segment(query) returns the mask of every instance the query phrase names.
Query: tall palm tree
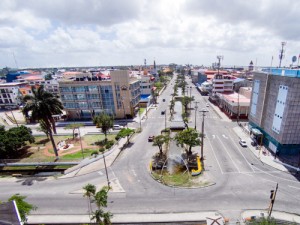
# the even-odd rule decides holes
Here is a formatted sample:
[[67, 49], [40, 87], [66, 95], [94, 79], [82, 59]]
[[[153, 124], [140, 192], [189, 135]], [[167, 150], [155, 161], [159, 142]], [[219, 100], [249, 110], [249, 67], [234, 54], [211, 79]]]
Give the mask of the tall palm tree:
[[31, 110], [31, 117], [33, 120], [42, 121], [43, 126], [47, 129], [56, 157], [58, 159], [58, 154], [56, 145], [54, 140], [52, 130], [56, 134], [55, 120], [52, 115], [58, 114], [62, 113], [63, 106], [59, 99], [55, 97], [52, 93], [45, 91], [43, 86], [39, 86], [38, 88], [32, 87], [32, 95], [26, 95], [23, 99], [26, 103], [22, 111], [26, 118]]
[[89, 215], [90, 215], [92, 211], [91, 198], [94, 194], [95, 196], [96, 190], [96, 189], [95, 185], [89, 184], [88, 184], [82, 188], [85, 190], [84, 197], [85, 195], [88, 199], [88, 205]]

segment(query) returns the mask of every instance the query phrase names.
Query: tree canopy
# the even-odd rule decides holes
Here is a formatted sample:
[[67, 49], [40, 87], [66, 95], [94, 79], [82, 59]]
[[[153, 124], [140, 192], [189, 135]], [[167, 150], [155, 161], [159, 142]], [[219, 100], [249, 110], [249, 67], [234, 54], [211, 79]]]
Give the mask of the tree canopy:
[[118, 139], [119, 138], [127, 137], [127, 145], [129, 142], [129, 136], [133, 134], [134, 133], [136, 132], [132, 129], [128, 128], [124, 128], [122, 129], [121, 129], [117, 135]]
[[43, 130], [47, 130], [48, 135], [49, 135], [56, 158], [58, 158], [58, 153], [57, 148], [52, 134], [52, 130], [56, 135], [56, 130], [55, 121], [52, 115], [62, 114], [63, 106], [59, 99], [52, 94], [44, 90], [44, 86], [40, 86], [37, 88], [32, 86], [32, 95], [26, 95], [24, 98], [25, 105], [22, 111], [26, 118], [30, 117], [29, 116], [29, 112], [31, 112], [31, 119], [35, 120], [40, 122]]
[[111, 129], [113, 127], [114, 121], [113, 117], [107, 114], [103, 113], [102, 113], [99, 115], [94, 117], [93, 119], [94, 125], [95, 123], [97, 127], [100, 127], [102, 132], [104, 133], [105, 137], [105, 141], [107, 141], [107, 134], [110, 128]]
[[88, 197], [92, 203], [93, 202], [96, 204], [97, 208], [96, 210], [92, 210], [92, 215], [91, 219], [97, 221], [95, 222], [101, 225], [107, 225], [111, 224], [111, 219], [113, 215], [109, 212], [106, 212], [102, 209], [107, 207], [107, 201], [109, 188], [105, 186], [103, 187], [102, 188], [100, 191], [96, 192], [96, 188], [94, 185], [90, 184], [89, 184], [85, 186], [84, 189], [86, 192], [85, 196], [89, 196]]
[[159, 136], [155, 136], [153, 140], [153, 146], [158, 146], [160, 152], [160, 156], [162, 156], [163, 152], [162, 151], [163, 144], [167, 143], [167, 141], [168, 143], [170, 139], [169, 136], [163, 135], [157, 135]]
[[32, 133], [31, 129], [21, 125], [22, 126], [11, 128], [6, 131], [4, 127], [5, 126], [0, 126], [0, 152], [1, 158], [13, 158], [18, 156], [19, 155], [19, 151], [22, 147], [26, 146], [26, 142], [33, 143], [35, 140], [33, 136], [32, 137]]
[[20, 194], [16, 194], [12, 196], [7, 200], [10, 201], [15, 201], [21, 218], [22, 223], [27, 221], [27, 216], [32, 210], [36, 210], [37, 206], [36, 208], [35, 206], [30, 204], [25, 201], [26, 197], [27, 196], [18, 195]]
[[185, 149], [188, 155], [191, 155], [192, 153], [192, 147], [199, 146], [201, 145], [200, 136], [200, 134], [195, 129], [189, 128], [190, 129], [186, 129], [176, 134], [175, 138], [176, 142], [176, 144], [182, 146], [180, 147], [185, 147]]

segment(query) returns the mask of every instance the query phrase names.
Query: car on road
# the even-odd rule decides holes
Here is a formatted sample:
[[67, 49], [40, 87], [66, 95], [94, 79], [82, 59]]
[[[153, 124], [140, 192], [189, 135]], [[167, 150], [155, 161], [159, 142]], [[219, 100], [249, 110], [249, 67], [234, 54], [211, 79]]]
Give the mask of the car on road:
[[165, 99], [163, 99], [163, 102], [165, 102]]
[[165, 115], [165, 111], [161, 111], [161, 115]]
[[155, 136], [154, 135], [150, 135], [148, 138], [148, 142], [153, 142]]
[[120, 130], [124, 128], [123, 126], [119, 125], [113, 125], [113, 130]]
[[243, 147], [247, 147], [247, 145], [246, 141], [241, 139], [239, 142], [239, 144]]
[[206, 107], [209, 107], [209, 104], [207, 102]]

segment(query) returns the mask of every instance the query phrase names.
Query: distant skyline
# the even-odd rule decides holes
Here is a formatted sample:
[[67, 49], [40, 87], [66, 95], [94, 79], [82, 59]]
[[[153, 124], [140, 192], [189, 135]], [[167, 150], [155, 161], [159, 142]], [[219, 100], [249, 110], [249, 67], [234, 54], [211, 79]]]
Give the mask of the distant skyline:
[[41, 67], [65, 67], [143, 65], [146, 58], [148, 65], [153, 65], [154, 59], [158, 65], [171, 63], [201, 65], [210, 66], [217, 61], [216, 55], [223, 55], [222, 65], [248, 66], [251, 60], [258, 66], [270, 66], [273, 57], [272, 66], [279, 66], [279, 52], [281, 48], [281, 42], [287, 42], [285, 56], [282, 62], [282, 66], [290, 66], [293, 56], [299, 57], [300, 51], [300, 19], [299, 15], [300, 1], [296, 0], [255, 0], [251, 1], [235, 0], [107, 0], [0, 0], [1, 13], [0, 18], [0, 67], [36, 68]]

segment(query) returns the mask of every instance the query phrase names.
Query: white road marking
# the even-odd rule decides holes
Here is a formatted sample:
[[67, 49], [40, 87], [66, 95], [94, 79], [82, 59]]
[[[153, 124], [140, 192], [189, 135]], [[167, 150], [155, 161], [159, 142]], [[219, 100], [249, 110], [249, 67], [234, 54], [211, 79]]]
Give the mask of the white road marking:
[[212, 135], [213, 139], [215, 139], [215, 135]]
[[100, 171], [98, 171], [98, 174], [102, 176], [104, 174]]
[[249, 164], [249, 162], [241, 151], [240, 149], [231, 137], [230, 138], [231, 140], [237, 148], [240, 153], [243, 157], [246, 162], [247, 162], [253, 172], [254, 172], [254, 170], [251, 164], [250, 162]]
[[[215, 158], [219, 167], [222, 174], [224, 174], [224, 172], [223, 172], [219, 162], [217, 158], [214, 150], [210, 142], [209, 138], [207, 138], [208, 141], [210, 145]], [[213, 134], [213, 136], [214, 136], [214, 135]]]
[[222, 136], [227, 139], [229, 138], [227, 136], [223, 134]]
[[223, 147], [231, 160], [234, 165], [240, 174], [240, 170], [239, 169], [235, 163], [231, 156], [227, 150], [225, 146], [219, 137], [217, 135], [217, 137], [223, 146]]
[[134, 176], [137, 177], [137, 175], [134, 169], [131, 170]]
[[300, 190], [300, 187], [296, 187], [288, 185], [288, 187], [298, 189]]

